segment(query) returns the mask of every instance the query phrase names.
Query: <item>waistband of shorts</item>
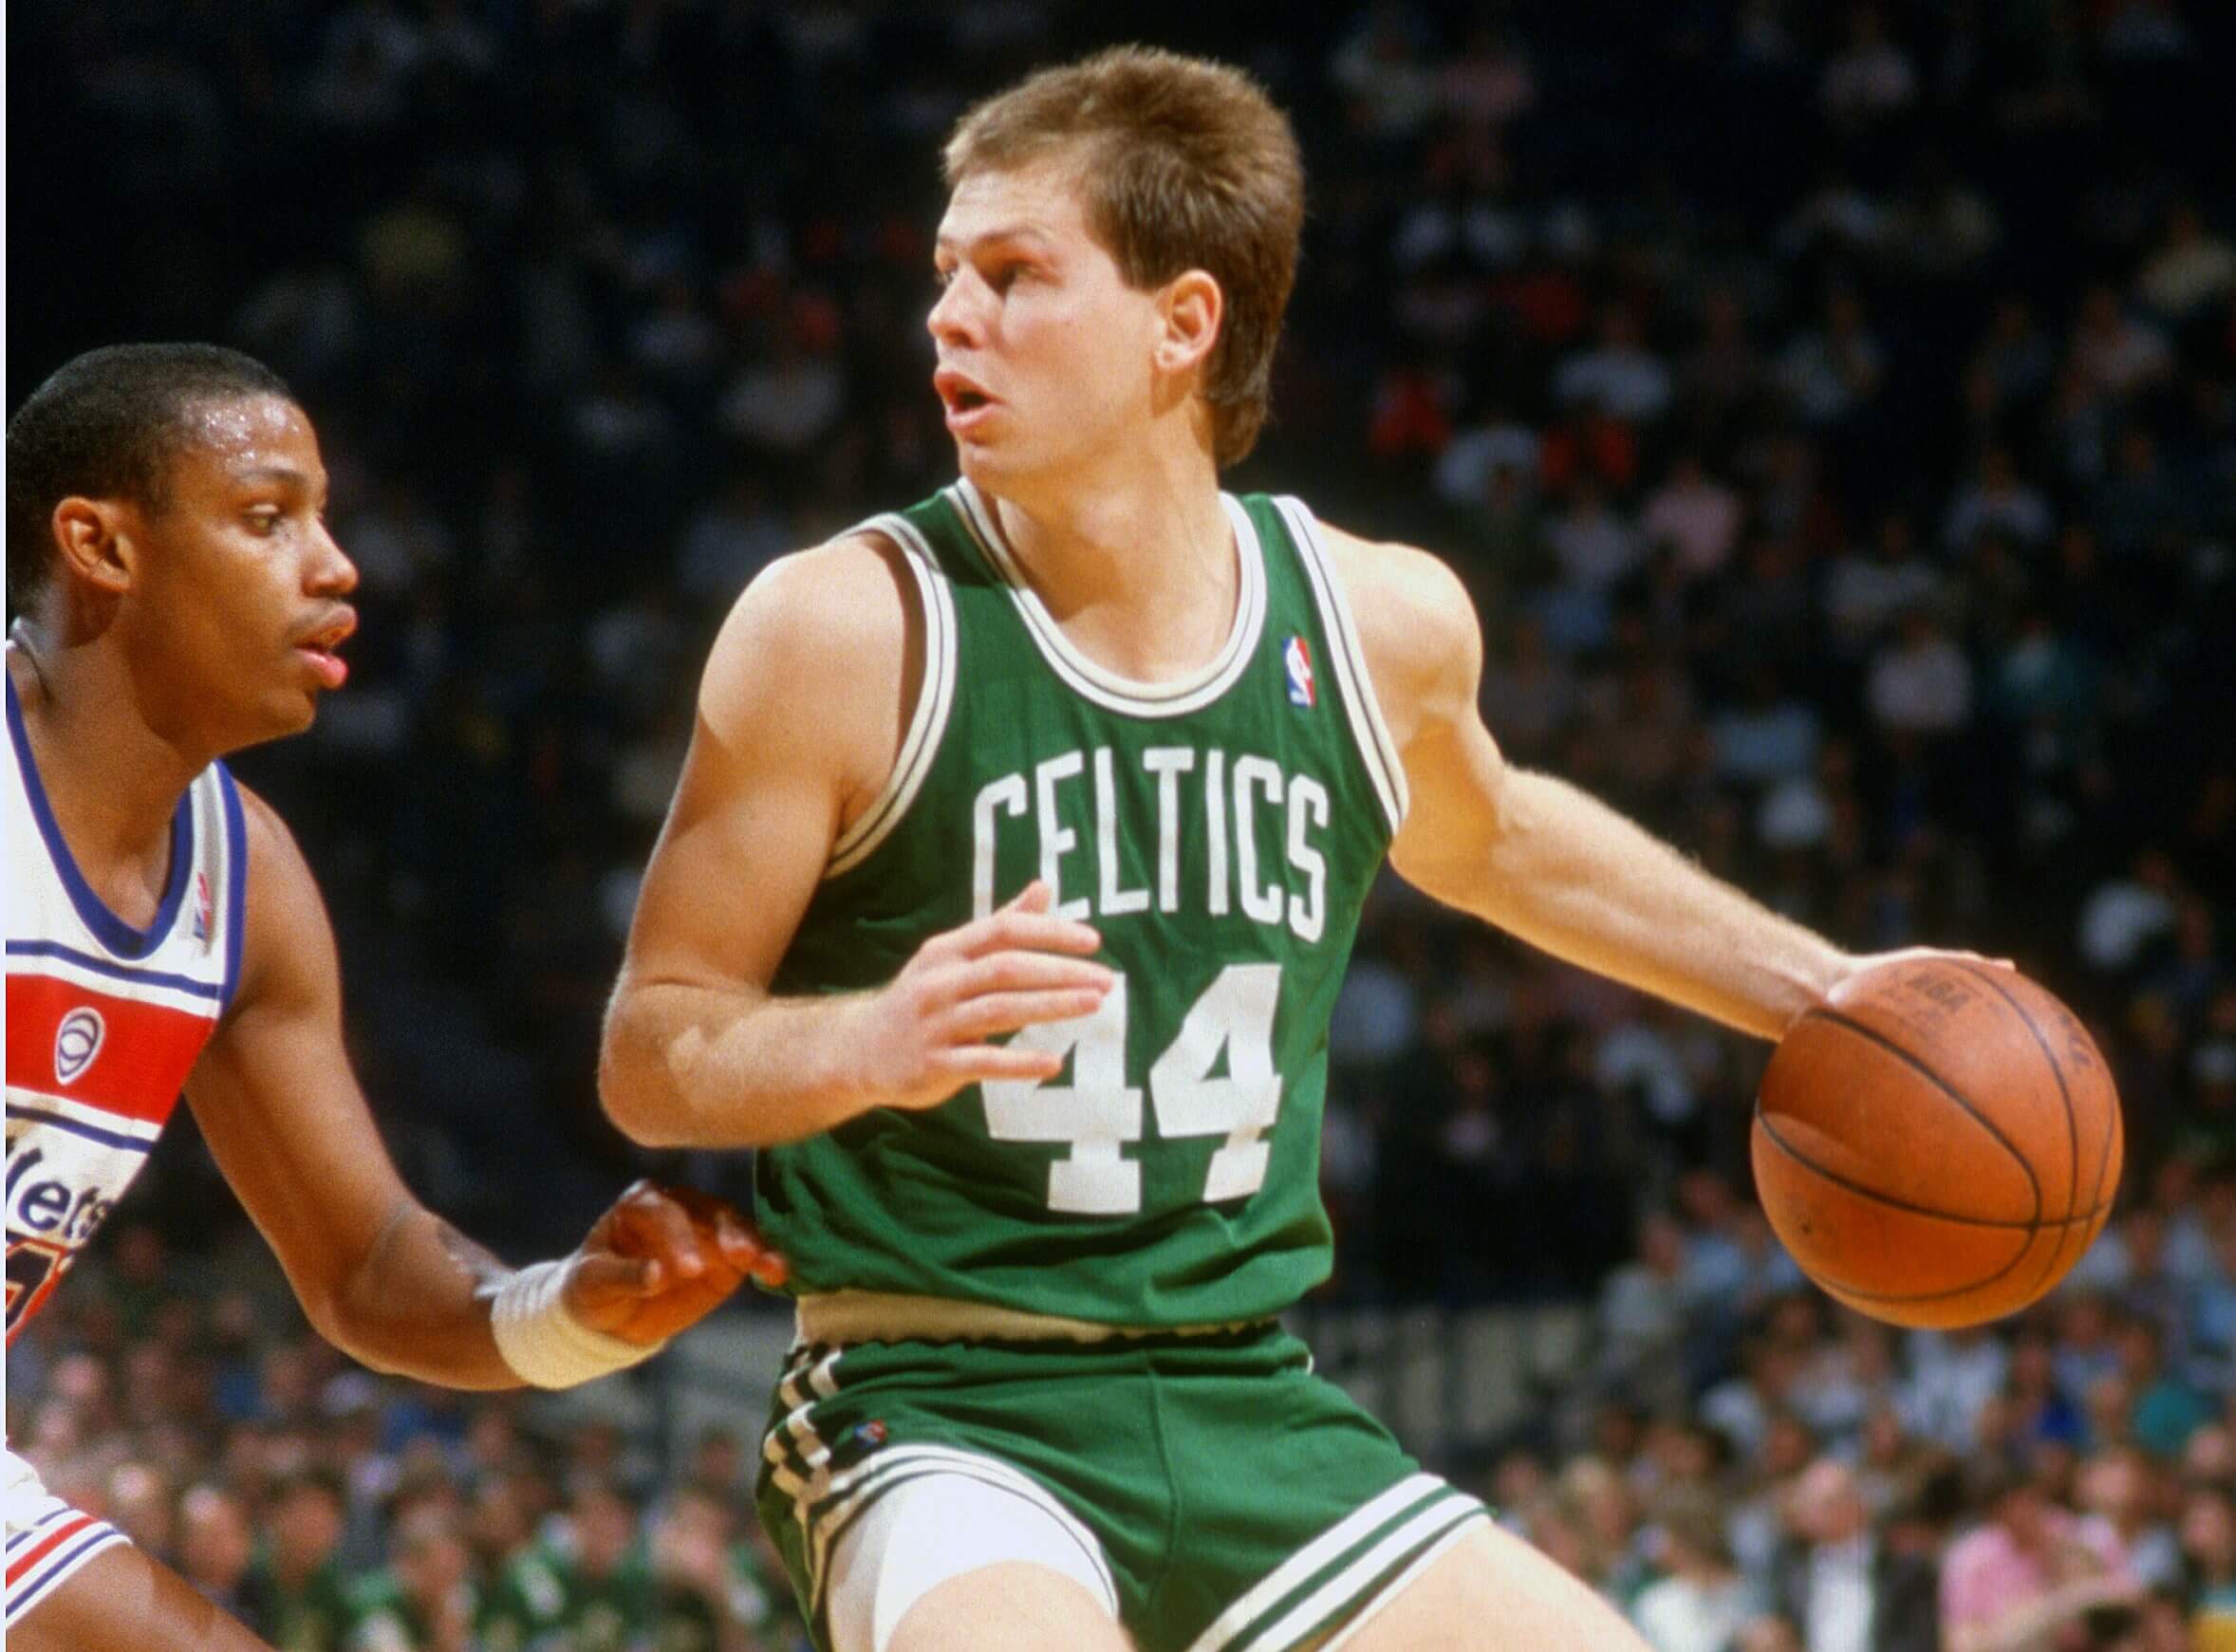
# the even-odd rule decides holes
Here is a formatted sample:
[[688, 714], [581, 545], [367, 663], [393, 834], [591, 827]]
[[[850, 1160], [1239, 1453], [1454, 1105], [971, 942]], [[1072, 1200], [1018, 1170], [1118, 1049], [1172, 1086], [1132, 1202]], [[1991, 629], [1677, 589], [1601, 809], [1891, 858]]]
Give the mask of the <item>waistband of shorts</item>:
[[1228, 1335], [1269, 1327], [1278, 1322], [1270, 1317], [1209, 1324], [1165, 1326], [1123, 1326], [1046, 1314], [960, 1299], [853, 1290], [802, 1295], [795, 1300], [796, 1335], [800, 1345], [823, 1346], [910, 1342], [1068, 1342], [1084, 1346], [1154, 1338]]

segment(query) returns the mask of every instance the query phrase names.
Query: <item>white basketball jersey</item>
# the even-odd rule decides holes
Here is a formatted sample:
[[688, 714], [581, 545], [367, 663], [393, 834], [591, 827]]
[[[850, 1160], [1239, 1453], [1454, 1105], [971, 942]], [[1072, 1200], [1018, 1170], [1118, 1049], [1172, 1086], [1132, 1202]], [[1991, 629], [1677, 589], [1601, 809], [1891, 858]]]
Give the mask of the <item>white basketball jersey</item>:
[[5, 833], [6, 1068], [6, 1316], [9, 1341], [38, 1309], [145, 1162], [206, 1041], [230, 1004], [239, 972], [247, 848], [239, 795], [221, 763], [197, 774], [173, 816], [169, 873], [158, 913], [145, 931], [129, 925], [109, 909], [83, 878], [54, 821], [29, 746], [12, 678], [6, 687]]

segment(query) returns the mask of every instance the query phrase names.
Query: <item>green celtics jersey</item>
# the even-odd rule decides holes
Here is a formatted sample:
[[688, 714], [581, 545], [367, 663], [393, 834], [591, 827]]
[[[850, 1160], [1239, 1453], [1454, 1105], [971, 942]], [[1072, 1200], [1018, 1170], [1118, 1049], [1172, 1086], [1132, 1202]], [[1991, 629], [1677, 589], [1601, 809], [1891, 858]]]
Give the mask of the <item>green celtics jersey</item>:
[[1276, 1314], [1328, 1273], [1331, 1234], [1317, 1190], [1329, 1021], [1367, 891], [1406, 807], [1403, 774], [1367, 681], [1355, 634], [1316, 523], [1295, 500], [1225, 497], [1241, 564], [1236, 622], [1220, 654], [1187, 680], [1138, 683], [1101, 668], [1071, 644], [1021, 576], [990, 501], [963, 481], [907, 511], [866, 525], [895, 542], [914, 574], [926, 627], [923, 682], [885, 793], [843, 834], [773, 985], [792, 995], [883, 986], [928, 937], [993, 911], [1037, 876], [1054, 888], [1056, 912], [1093, 923], [1119, 981], [1095, 1015], [1016, 1035], [1066, 1058], [1053, 1081], [975, 1085], [930, 1112], [876, 1109], [817, 1137], [759, 1155], [759, 1216], [804, 1293], [848, 1289], [961, 1299], [1028, 1312], [1146, 1328], [1221, 1323]]

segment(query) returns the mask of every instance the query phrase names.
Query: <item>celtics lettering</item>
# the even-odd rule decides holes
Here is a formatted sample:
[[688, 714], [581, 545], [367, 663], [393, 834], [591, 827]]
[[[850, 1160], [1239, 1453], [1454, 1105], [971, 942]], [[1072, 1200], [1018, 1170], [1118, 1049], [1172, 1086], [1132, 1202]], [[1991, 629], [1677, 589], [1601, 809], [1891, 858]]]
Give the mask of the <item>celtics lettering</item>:
[[[1055, 893], [1055, 913], [1070, 919], [1104, 920], [1149, 911], [1225, 917], [1235, 911], [1261, 924], [1286, 927], [1302, 941], [1317, 942], [1325, 928], [1327, 863], [1319, 839], [1331, 823], [1330, 792], [1311, 775], [1286, 773], [1271, 759], [1252, 753], [1170, 746], [1145, 748], [1134, 764], [1107, 747], [1060, 753], [981, 787], [973, 803], [973, 911], [982, 917], [994, 909], [997, 847], [1015, 848], [1017, 833], [1035, 843], [1034, 869]], [[1123, 852], [1132, 831], [1145, 831], [1154, 820], [1155, 854]]]

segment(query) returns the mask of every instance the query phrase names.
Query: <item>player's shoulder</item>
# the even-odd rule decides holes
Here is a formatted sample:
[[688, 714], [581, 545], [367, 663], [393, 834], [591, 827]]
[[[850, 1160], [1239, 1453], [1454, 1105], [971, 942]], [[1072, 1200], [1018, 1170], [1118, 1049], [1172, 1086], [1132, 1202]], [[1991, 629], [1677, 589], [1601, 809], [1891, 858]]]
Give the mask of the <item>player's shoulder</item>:
[[276, 880], [283, 888], [310, 878], [308, 865], [292, 832], [274, 806], [252, 789], [235, 778], [233, 784], [240, 801], [246, 861], [252, 900], [261, 886], [271, 887]]
[[1453, 568], [1436, 554], [1406, 543], [1370, 539], [1323, 522], [1321, 535], [1355, 624], [1370, 671], [1380, 695], [1411, 698], [1460, 690], [1471, 700], [1481, 659], [1481, 622], [1466, 587]]
[[916, 617], [905, 555], [882, 533], [859, 528], [778, 558], [760, 572], [734, 603], [710, 653], [701, 686], [700, 715], [717, 729], [758, 722], [767, 714], [821, 723], [865, 696], [882, 702], [881, 687], [900, 682]]
[[244, 831], [247, 889], [240, 986], [234, 1000], [235, 1009], [257, 1002], [285, 983], [287, 997], [330, 965], [332, 939], [324, 901], [309, 865], [294, 835], [275, 807], [251, 788], [236, 781]]

